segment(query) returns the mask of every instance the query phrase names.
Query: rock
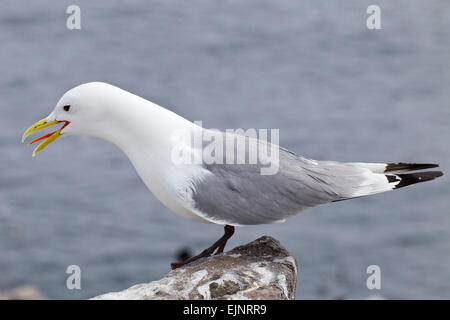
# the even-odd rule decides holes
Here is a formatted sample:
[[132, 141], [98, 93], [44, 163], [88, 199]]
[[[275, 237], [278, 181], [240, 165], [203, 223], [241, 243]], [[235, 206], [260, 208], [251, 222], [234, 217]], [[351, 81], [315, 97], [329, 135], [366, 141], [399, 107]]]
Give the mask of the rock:
[[297, 272], [297, 262], [277, 240], [271, 237], [264, 236], [245, 245], [237, 247], [230, 251], [225, 253], [201, 259], [178, 269], [171, 271], [162, 279], [148, 283], [135, 285], [123, 291], [104, 294], [93, 298], [97, 300], [114, 300], [118, 299], [133, 300], [180, 299], [218, 299], [222, 300], [243, 299], [294, 299], [296, 286]]
[[0, 292], [0, 300], [44, 300], [48, 298], [35, 287], [31, 285], [24, 285], [10, 290]]

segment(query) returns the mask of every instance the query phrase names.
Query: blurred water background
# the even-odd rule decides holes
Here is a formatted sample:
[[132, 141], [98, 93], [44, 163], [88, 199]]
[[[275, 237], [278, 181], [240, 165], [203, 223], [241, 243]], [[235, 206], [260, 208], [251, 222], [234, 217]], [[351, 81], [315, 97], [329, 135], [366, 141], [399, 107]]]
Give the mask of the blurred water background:
[[[0, 290], [33, 283], [51, 298], [80, 299], [158, 279], [167, 273], [177, 251], [186, 244], [195, 252], [205, 248], [221, 235], [223, 227], [195, 223], [170, 212], [146, 188], [123, 153], [110, 143], [90, 138], [70, 138], [59, 140], [32, 160], [32, 148], [20, 144], [20, 137], [28, 126], [48, 114], [65, 91], [83, 82], [104, 81], [116, 85], [166, 107], [191, 120], [201, 120], [206, 128], [280, 128], [280, 145], [307, 157], [344, 161], [384, 162], [388, 161], [439, 162], [445, 172], [449, 168], [450, 72], [450, 3], [446, 1], [376, 0], [381, 9], [382, 30], [366, 29], [366, 9], [374, 1], [268, 1], [264, 0], [232, 1], [75, 1], [81, 8], [81, 30], [67, 30], [65, 10], [73, 1], [9, 1], [0, 3]], [[288, 220], [285, 224], [238, 228], [228, 247], [243, 244], [265, 234], [278, 238], [300, 262], [297, 299], [363, 298], [374, 293], [366, 287], [366, 267], [375, 263], [382, 268], [382, 289], [376, 292], [388, 298], [450, 298], [450, 239], [449, 188], [448, 175], [436, 181], [384, 194], [317, 207]], [[72, 264], [80, 265], [82, 273], [82, 290], [67, 290], [65, 269]]]

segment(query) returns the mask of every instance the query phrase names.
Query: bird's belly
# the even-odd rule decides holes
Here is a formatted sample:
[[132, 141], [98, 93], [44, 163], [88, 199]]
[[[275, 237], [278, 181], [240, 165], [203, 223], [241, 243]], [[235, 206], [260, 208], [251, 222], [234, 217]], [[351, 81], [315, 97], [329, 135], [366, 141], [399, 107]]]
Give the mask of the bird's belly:
[[178, 204], [169, 193], [164, 191], [165, 190], [158, 189], [160, 190], [151, 190], [153, 189], [147, 186], [152, 193], [167, 207], [176, 213], [182, 216], [190, 219], [196, 221], [206, 223], [211, 223], [211, 222], [201, 217], [190, 210]]
[[174, 200], [172, 193], [168, 191], [163, 182], [153, 178], [147, 175], [141, 174], [138, 172], [139, 175], [147, 187], [155, 196], [155, 197], [171, 210], [178, 214], [182, 216], [198, 222], [212, 223], [196, 214], [192, 211], [184, 207]]
[[166, 152], [168, 156], [160, 158], [149, 156], [152, 154], [151, 150], [146, 151], [145, 148], [141, 148], [138, 152], [125, 152], [128, 156], [136, 171], [146, 186], [155, 196], [159, 200], [167, 207], [176, 213], [192, 220], [205, 223], [211, 223], [211, 222], [203, 218], [188, 208], [179, 203], [176, 198], [176, 192], [174, 192], [174, 188], [177, 184], [173, 182], [171, 177], [176, 176], [182, 176], [185, 170], [181, 170], [173, 175], [174, 170], [171, 164], [170, 152]]

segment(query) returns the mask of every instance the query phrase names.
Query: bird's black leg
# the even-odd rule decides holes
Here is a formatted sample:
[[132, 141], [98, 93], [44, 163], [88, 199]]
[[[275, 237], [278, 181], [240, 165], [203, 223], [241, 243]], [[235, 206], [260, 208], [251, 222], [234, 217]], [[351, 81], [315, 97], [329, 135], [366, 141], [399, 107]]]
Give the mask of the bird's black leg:
[[221, 239], [218, 240], [221, 241], [221, 242], [217, 250], [216, 254], [222, 253], [228, 240], [231, 238], [234, 233], [235, 229], [234, 226], [226, 225], [225, 224], [224, 230], [224, 234]]
[[216, 255], [217, 254], [223, 252], [224, 249], [227, 242], [231, 237], [234, 233], [235, 228], [234, 227], [234, 226], [229, 225], [225, 225], [224, 230], [224, 235], [211, 246], [206, 249], [199, 254], [181, 262], [177, 262], [171, 263], [172, 270], [204, 257], [207, 257], [213, 254], [216, 249], [217, 249]]

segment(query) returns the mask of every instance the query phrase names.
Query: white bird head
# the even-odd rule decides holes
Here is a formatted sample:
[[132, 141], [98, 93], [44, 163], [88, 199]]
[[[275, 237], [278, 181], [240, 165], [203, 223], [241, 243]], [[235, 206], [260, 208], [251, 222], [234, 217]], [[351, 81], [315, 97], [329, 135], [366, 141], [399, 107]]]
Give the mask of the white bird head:
[[22, 138], [22, 142], [30, 135], [35, 132], [50, 126], [62, 123], [63, 125], [55, 131], [51, 132], [29, 142], [30, 145], [38, 141], [45, 140], [37, 146], [33, 152], [33, 156], [52, 142], [64, 135], [84, 135], [101, 137], [102, 133], [106, 127], [111, 128], [118, 124], [121, 118], [119, 113], [127, 106], [121, 106], [120, 102], [125, 94], [129, 93], [109, 84], [100, 82], [91, 82], [73, 88], [65, 93], [57, 103], [53, 111], [45, 118], [35, 123], [26, 130]]

